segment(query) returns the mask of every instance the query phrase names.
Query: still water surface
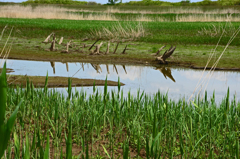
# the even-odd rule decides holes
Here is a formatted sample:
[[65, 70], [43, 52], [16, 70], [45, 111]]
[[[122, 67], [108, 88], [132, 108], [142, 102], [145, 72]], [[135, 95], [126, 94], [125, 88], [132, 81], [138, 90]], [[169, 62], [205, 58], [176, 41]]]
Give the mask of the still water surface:
[[[202, 75], [202, 70], [196, 70], [184, 68], [171, 67], [159, 67], [159, 68], [148, 66], [120, 65], [112, 65], [99, 64], [101, 65], [86, 63], [69, 63], [53, 62], [49, 62], [18, 60], [7, 60], [7, 67], [14, 69], [15, 72], [11, 73], [12, 74], [20, 75], [39, 76], [46, 76], [47, 72], [49, 76], [57, 76], [81, 78], [88, 78], [99, 79], [104, 80], [107, 76], [109, 80], [117, 81], [119, 76], [121, 81], [126, 85], [122, 87], [125, 97], [129, 90], [134, 96], [140, 88], [140, 91], [144, 91], [150, 95], [155, 93], [159, 90], [163, 93], [168, 93], [169, 97], [173, 99], [178, 99], [184, 97], [188, 99], [192, 94]], [[202, 89], [201, 93], [206, 88], [207, 91], [210, 99], [210, 97], [215, 89], [215, 93], [216, 99], [218, 101], [225, 97], [228, 86], [230, 89], [230, 96], [236, 95], [238, 101], [240, 98], [240, 72], [220, 71], [215, 71], [212, 75], [209, 81], [207, 79], [205, 83], [199, 85]], [[84, 89], [88, 93], [92, 93], [92, 87], [77, 87], [78, 90]], [[58, 88], [59, 91], [66, 93], [66, 88]], [[108, 90], [117, 90], [117, 87], [108, 87]], [[206, 71], [203, 76], [204, 78], [210, 71]], [[194, 96], [198, 93], [199, 89], [198, 88]], [[97, 87], [101, 90], [103, 90], [103, 87]], [[208, 83], [207, 88], [206, 83]]]

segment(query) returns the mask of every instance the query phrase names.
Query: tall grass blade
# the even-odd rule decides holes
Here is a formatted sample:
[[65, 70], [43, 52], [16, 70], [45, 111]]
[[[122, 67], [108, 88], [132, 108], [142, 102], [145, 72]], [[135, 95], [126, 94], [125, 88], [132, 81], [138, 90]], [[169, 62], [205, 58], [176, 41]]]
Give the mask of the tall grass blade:
[[49, 159], [50, 148], [49, 141], [49, 135], [47, 135], [47, 142], [44, 153], [44, 159]]

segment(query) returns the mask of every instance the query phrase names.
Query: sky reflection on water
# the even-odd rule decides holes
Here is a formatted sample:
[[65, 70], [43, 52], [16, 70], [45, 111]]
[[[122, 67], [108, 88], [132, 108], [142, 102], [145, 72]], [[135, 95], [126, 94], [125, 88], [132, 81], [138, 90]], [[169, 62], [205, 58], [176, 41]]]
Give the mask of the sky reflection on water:
[[[182, 97], [186, 97], [189, 98], [193, 92], [198, 82], [202, 75], [202, 70], [197, 70], [182, 68], [172, 68], [166, 67], [156, 68], [148, 66], [118, 65], [107, 65], [103, 64], [99, 65], [87, 63], [68, 63], [54, 62], [54, 64], [49, 62], [30, 61], [20, 60], [7, 60], [7, 67], [14, 69], [15, 72], [10, 74], [22, 75], [26, 74], [30, 76], [46, 76], [47, 72], [49, 76], [62, 76], [66, 77], [87, 78], [100, 79], [104, 80], [107, 76], [109, 80], [117, 81], [119, 76], [121, 81], [126, 85], [122, 87], [126, 96], [129, 90], [130, 90], [133, 95], [136, 94], [138, 89], [145, 92], [149, 94], [154, 94], [159, 90], [163, 93], [168, 92], [169, 97], [173, 99], [178, 99]], [[226, 94], [228, 86], [230, 89], [230, 94], [232, 98], [235, 93], [239, 98], [240, 90], [240, 72], [220, 71], [215, 71], [209, 81], [206, 89], [210, 97], [215, 89], [215, 93], [217, 101], [221, 100]], [[92, 93], [92, 87], [84, 87], [83, 89], [88, 93]], [[57, 88], [65, 93], [66, 93], [65, 88]], [[113, 89], [117, 90], [117, 87], [109, 87], [109, 90]], [[102, 90], [104, 87], [97, 87]], [[207, 71], [203, 74], [205, 75], [209, 72]], [[76, 89], [81, 90], [81, 87]], [[203, 86], [203, 90], [206, 88]]]

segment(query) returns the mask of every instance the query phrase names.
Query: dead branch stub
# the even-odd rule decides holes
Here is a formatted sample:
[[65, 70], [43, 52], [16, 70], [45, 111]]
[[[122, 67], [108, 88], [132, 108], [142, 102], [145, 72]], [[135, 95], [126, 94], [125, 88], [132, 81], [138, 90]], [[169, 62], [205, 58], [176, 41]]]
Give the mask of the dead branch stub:
[[61, 45], [63, 41], [63, 37], [61, 37], [58, 44]]
[[107, 49], [105, 53], [106, 54], [110, 53], [109, 52], [110, 42], [108, 42]]
[[163, 46], [155, 53], [151, 55], [155, 56], [159, 55], [160, 51], [164, 49], [166, 46], [166, 45]]
[[60, 52], [62, 53], [69, 53], [69, 49], [68, 51], [69, 47], [70, 43], [71, 45], [71, 40], [67, 43], [66, 48], [67, 49]]
[[171, 46], [169, 50], [166, 50], [164, 54], [162, 56], [156, 57], [156, 61], [157, 60], [162, 64], [166, 64], [167, 63], [166, 59], [170, 57], [172, 55], [176, 48], [176, 46], [174, 47]]
[[127, 47], [129, 45], [126, 45], [122, 53], [122, 54], [126, 54], [126, 50], [128, 50]]
[[116, 53], [118, 46], [120, 42], [118, 42], [113, 53], [114, 55]]
[[55, 46], [56, 38], [54, 33], [53, 35], [53, 39], [51, 45], [49, 49], [51, 51], [55, 51]]
[[48, 36], [42, 43], [46, 43], [44, 44], [49, 43], [51, 43], [49, 41], [50, 37], [55, 33], [52, 33], [49, 35]]

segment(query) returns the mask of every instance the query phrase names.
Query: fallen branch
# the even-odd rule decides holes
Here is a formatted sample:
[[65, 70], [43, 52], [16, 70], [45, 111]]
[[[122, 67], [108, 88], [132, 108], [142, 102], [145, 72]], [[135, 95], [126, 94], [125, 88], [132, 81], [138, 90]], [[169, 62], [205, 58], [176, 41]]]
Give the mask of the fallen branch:
[[91, 46], [89, 49], [89, 52], [92, 48], [92, 47], [101, 39], [97, 39]]

